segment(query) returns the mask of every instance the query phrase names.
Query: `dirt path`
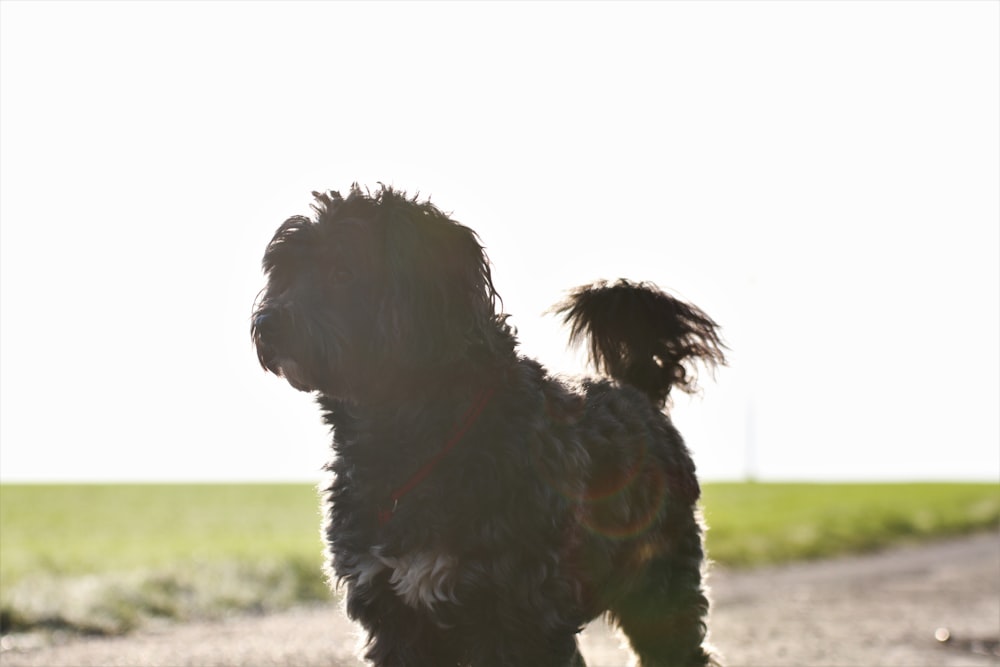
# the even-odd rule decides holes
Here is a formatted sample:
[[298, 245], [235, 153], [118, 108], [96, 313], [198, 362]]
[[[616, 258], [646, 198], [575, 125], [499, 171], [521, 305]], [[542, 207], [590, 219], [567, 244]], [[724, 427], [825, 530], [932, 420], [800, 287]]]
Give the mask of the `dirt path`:
[[[713, 639], [730, 667], [833, 666], [1000, 666], [1000, 535], [988, 534], [857, 557], [740, 572], [717, 570], [712, 577], [714, 608], [711, 624]], [[207, 667], [215, 665], [264, 667], [268, 665], [354, 667], [360, 664], [354, 656], [357, 633], [334, 606], [319, 606], [262, 617], [240, 617], [221, 622], [159, 627], [118, 639], [75, 639], [56, 646], [32, 646], [32, 637], [5, 637], [0, 662], [1, 667], [49, 667], [134, 665]], [[617, 648], [617, 639], [600, 623], [587, 628], [582, 640], [589, 667], [613, 667], [626, 664], [627, 656]], [[939, 627], [949, 629], [951, 640], [943, 643], [934, 638]]]

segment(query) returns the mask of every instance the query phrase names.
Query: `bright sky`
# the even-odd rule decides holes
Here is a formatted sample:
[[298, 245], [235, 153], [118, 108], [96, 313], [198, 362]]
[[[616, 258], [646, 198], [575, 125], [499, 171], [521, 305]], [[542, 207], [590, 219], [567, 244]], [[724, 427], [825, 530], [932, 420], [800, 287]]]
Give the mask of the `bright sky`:
[[702, 397], [677, 399], [674, 414], [705, 479], [739, 478], [750, 471], [765, 479], [1000, 479], [1000, 2], [418, 3], [73, 3], [0, 2], [0, 476], [1, 480], [316, 480], [329, 442], [312, 399], [260, 370], [249, 340], [249, 313], [263, 281], [258, 262], [275, 227], [291, 214], [307, 213], [311, 190], [384, 182], [426, 195], [479, 232], [495, 265], [495, 280], [527, 353], [563, 372], [582, 372], [581, 356], [565, 353], [565, 331], [544, 311], [570, 287], [599, 278], [651, 280], [702, 307], [724, 326], [732, 366], [704, 379]]

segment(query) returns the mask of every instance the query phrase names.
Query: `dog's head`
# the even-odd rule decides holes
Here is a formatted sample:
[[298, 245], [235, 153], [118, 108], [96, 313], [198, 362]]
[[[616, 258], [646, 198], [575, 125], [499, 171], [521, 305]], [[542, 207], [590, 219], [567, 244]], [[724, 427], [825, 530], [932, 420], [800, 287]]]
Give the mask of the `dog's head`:
[[452, 220], [430, 203], [383, 186], [374, 195], [354, 185], [346, 199], [337, 192], [314, 193], [313, 218], [295, 216], [282, 223], [267, 248], [262, 263], [268, 281], [254, 309], [251, 331], [261, 365], [303, 391], [319, 391], [336, 398], [374, 396], [388, 392], [394, 384], [410, 381], [432, 370], [448, 372], [493, 345], [502, 319], [495, 314], [496, 291], [493, 286], [488, 260], [474, 231]]

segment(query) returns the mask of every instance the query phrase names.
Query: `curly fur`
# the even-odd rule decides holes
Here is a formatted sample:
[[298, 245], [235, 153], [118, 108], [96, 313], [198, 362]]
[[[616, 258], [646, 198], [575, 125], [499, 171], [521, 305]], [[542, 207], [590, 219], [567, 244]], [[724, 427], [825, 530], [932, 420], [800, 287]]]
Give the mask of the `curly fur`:
[[346, 611], [367, 630], [366, 659], [379, 666], [541, 666], [584, 665], [574, 637], [583, 625], [605, 612], [622, 629], [643, 667], [709, 664], [713, 659], [704, 644], [708, 603], [702, 583], [704, 559], [695, 467], [679, 433], [663, 410], [672, 387], [694, 391], [693, 362], [725, 363], [716, 324], [702, 312], [644, 283], [619, 282], [578, 288], [559, 307], [575, 341], [588, 341], [594, 363], [606, 376], [570, 385], [549, 375], [539, 363], [516, 354], [516, 338], [499, 313], [488, 261], [476, 234], [429, 203], [385, 186], [373, 194], [353, 186], [348, 196], [315, 193], [314, 218], [291, 217], [278, 229], [263, 258], [268, 282], [253, 312], [252, 335], [261, 365], [303, 391], [314, 392], [333, 433], [332, 480], [324, 495], [329, 576], [346, 588]]

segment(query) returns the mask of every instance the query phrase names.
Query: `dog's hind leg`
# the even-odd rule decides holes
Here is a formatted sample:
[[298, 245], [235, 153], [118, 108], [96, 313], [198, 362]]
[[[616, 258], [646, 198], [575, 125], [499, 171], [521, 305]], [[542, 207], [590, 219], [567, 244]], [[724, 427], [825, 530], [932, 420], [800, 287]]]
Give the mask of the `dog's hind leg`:
[[628, 592], [611, 606], [610, 617], [626, 635], [642, 667], [702, 667], [715, 664], [713, 657], [705, 650], [706, 620], [709, 604], [702, 587], [702, 572], [703, 552], [699, 529], [694, 525], [681, 535], [674, 535], [671, 552], [656, 557], [648, 563], [643, 574]]

